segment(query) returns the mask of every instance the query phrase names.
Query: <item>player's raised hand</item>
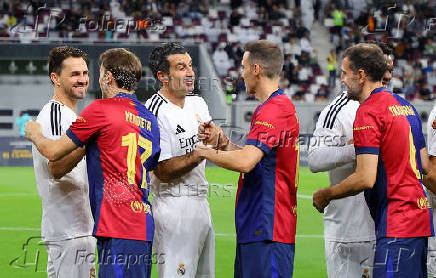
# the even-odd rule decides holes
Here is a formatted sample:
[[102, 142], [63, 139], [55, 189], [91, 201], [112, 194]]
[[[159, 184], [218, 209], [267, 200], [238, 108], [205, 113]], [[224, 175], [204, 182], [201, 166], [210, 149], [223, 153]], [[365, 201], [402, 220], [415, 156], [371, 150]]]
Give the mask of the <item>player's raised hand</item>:
[[330, 200], [330, 193], [329, 188], [321, 188], [316, 192], [314, 193], [313, 198], [313, 206], [321, 213], [325, 212], [324, 211], [324, 208], [329, 204]]
[[33, 142], [34, 142], [36, 137], [42, 134], [42, 129], [40, 124], [32, 120], [29, 120], [26, 125], [25, 128], [25, 137], [29, 140]]

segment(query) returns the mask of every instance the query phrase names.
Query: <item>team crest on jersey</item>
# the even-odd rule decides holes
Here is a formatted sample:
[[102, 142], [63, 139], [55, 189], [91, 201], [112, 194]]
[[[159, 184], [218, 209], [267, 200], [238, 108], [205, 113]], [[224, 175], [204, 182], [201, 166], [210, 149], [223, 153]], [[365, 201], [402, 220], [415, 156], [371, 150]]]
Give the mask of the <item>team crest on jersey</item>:
[[428, 200], [426, 197], [421, 197], [423, 198], [418, 198], [417, 200], [417, 204], [420, 209], [426, 209], [430, 207]]
[[151, 209], [150, 205], [149, 205], [145, 203], [143, 203], [143, 209], [145, 213], [150, 214], [151, 214]]
[[91, 268], [90, 271], [90, 278], [95, 278], [96, 277], [96, 273], [95, 268]]
[[83, 117], [79, 116], [78, 115], [76, 120], [80, 122], [86, 122], [86, 121]]
[[151, 214], [151, 209], [150, 205], [147, 204], [139, 201], [137, 200], [135, 200], [131, 202], [130, 205], [131, 208], [134, 213], [139, 213], [143, 212], [146, 213]]
[[133, 201], [132, 201], [130, 205], [133, 212], [137, 213], [141, 213], [143, 208], [143, 206], [142, 202], [135, 200]]
[[177, 270], [178, 275], [181, 276], [185, 275], [186, 271], [185, 269], [185, 265], [183, 264], [179, 264], [179, 268]]

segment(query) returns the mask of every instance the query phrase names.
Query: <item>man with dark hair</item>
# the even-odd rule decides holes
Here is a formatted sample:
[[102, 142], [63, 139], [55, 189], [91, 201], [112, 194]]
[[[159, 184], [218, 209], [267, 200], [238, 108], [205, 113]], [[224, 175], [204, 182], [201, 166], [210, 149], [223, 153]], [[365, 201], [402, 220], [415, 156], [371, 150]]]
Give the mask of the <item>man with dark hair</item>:
[[[434, 129], [432, 125], [436, 117], [436, 104], [435, 104], [429, 115], [427, 125], [427, 140], [429, 160], [429, 168], [431, 172], [436, 172], [436, 129]], [[427, 261], [428, 271], [428, 275], [434, 278], [436, 278], [436, 237], [434, 236], [428, 239], [428, 252]], [[436, 225], [436, 194], [430, 191], [427, 191], [430, 205], [433, 211], [433, 224]]]
[[376, 245], [373, 277], [427, 277], [426, 263], [427, 249], [427, 237], [433, 236], [433, 225], [431, 221], [431, 213], [423, 183], [435, 192], [434, 184], [423, 178], [423, 170], [428, 169], [428, 161], [420, 118], [415, 108], [405, 100], [382, 87], [381, 81], [387, 67], [381, 48], [366, 44], [359, 44], [347, 49], [343, 55], [341, 80], [347, 87], [348, 96], [360, 102], [354, 123], [353, 134], [357, 163], [355, 172], [338, 184], [318, 190], [313, 197], [313, 204], [321, 213], [331, 200], [355, 195], [364, 190], [367, 203], [375, 223]]
[[[41, 236], [45, 243], [48, 255], [47, 274], [48, 278], [61, 277], [88, 277], [95, 273], [95, 264], [88, 261], [76, 262], [76, 257], [79, 250], [87, 254], [93, 254], [95, 249], [95, 240], [92, 236], [93, 221], [89, 204], [88, 194], [89, 190], [86, 167], [86, 162], [84, 158], [85, 148], [80, 148], [61, 159], [56, 161], [49, 161], [32, 145], [33, 162], [36, 182], [42, 202]], [[75, 112], [78, 100], [84, 99], [89, 83], [87, 60], [87, 55], [79, 49], [70, 47], [56, 47], [51, 50], [48, 58], [50, 79], [54, 87], [53, 97], [41, 110], [35, 122], [40, 123], [43, 136], [55, 140], [60, 138], [77, 117]]]
[[[363, 192], [354, 196], [332, 201], [326, 208], [323, 215], [324, 221], [325, 253], [328, 278], [363, 277], [367, 276], [372, 277], [372, 266], [374, 259], [374, 250], [375, 240], [374, 223], [364, 199]], [[339, 183], [355, 171], [356, 157], [353, 142], [353, 124], [359, 105], [358, 101], [348, 99], [347, 92], [343, 91], [328, 105], [322, 111], [316, 124], [316, 128], [313, 134], [316, 144], [310, 144], [308, 159], [310, 170], [315, 173], [325, 171], [329, 171], [330, 186]], [[386, 62], [389, 66], [382, 83], [386, 87], [391, 79], [392, 59], [388, 56], [392, 52], [384, 44], [376, 42], [367, 42], [376, 45], [382, 45]]]
[[[100, 76], [99, 81], [103, 98], [92, 102], [80, 115], [67, 131], [57, 140], [46, 139], [41, 133], [41, 127], [35, 122], [29, 122], [26, 127], [26, 137], [34, 143], [39, 151], [51, 161], [56, 161], [76, 149], [86, 145], [87, 160], [90, 189], [90, 203], [95, 222], [93, 234], [97, 239], [99, 262], [99, 277], [151, 277], [152, 243], [154, 228], [152, 212], [148, 201], [149, 185], [149, 172], [155, 168], [160, 153], [159, 140], [159, 127], [156, 119], [136, 98], [134, 91], [141, 76], [141, 63], [137, 56], [123, 48], [106, 50], [100, 57]], [[75, 260], [88, 260], [88, 254], [79, 251]]]
[[207, 105], [201, 97], [193, 94], [195, 73], [192, 68], [192, 60], [186, 49], [179, 43], [167, 43], [155, 48], [149, 56], [149, 64], [154, 76], [162, 85], [161, 89], [146, 102], [146, 107], [157, 117], [161, 133], [160, 143], [161, 149], [161, 155], [152, 180], [152, 186], [154, 215], [156, 228], [153, 246], [156, 254], [165, 254], [165, 264], [158, 264], [158, 273], [160, 278], [166, 277], [171, 278], [180, 275], [192, 278], [210, 278], [215, 277], [215, 252], [214, 233], [209, 205], [207, 200], [208, 184], [205, 175], [205, 161], [199, 157], [195, 147], [198, 142], [197, 136], [199, 123], [205, 121], [210, 122], [211, 118]]
[[369, 44], [373, 44], [378, 46], [382, 51], [384, 55], [386, 63], [387, 68], [383, 76], [382, 81], [383, 86], [387, 88], [390, 84], [390, 80], [392, 79], [393, 67], [393, 60], [392, 56], [393, 50], [392, 46], [386, 43], [375, 41], [368, 41], [365, 43]]
[[[234, 277], [241, 278], [292, 277], [295, 247], [295, 236], [297, 211], [296, 194], [298, 182], [299, 160], [299, 127], [297, 115], [294, 106], [290, 100], [278, 86], [279, 76], [283, 66], [283, 55], [278, 45], [268, 41], [261, 40], [246, 43], [242, 62], [243, 76], [248, 95], [255, 97], [260, 103], [253, 114], [250, 131], [244, 147], [234, 145], [216, 126], [204, 122], [200, 127], [200, 139], [206, 144], [198, 147], [201, 156], [220, 166], [230, 170], [240, 172], [235, 215], [237, 242]], [[207, 145], [217, 146], [217, 150], [209, 149]]]

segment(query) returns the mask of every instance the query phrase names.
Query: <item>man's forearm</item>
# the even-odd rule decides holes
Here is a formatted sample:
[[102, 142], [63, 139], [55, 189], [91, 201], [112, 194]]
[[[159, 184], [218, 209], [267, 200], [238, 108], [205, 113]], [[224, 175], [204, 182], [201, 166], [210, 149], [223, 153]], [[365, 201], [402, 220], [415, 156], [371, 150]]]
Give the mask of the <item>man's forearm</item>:
[[163, 161], [159, 162], [154, 172], [155, 175], [163, 182], [169, 182], [182, 176], [190, 171], [201, 163], [203, 159], [197, 156], [195, 151], [194, 151], [186, 155], [174, 157]]
[[369, 184], [366, 179], [362, 177], [355, 173], [353, 173], [339, 184], [331, 186], [329, 189], [329, 194], [330, 200], [343, 198], [346, 197], [356, 195], [366, 189], [370, 189], [373, 186]]
[[423, 176], [423, 182], [424, 186], [428, 189], [435, 194], [436, 194], [436, 178], [435, 173], [431, 172]]
[[56, 150], [55, 145], [56, 140], [52, 140], [45, 137], [41, 135], [39, 135], [32, 138], [32, 141], [38, 150], [43, 156], [47, 157], [50, 161], [54, 161], [60, 159], [62, 156], [55, 151]]
[[52, 140], [47, 138], [41, 134], [39, 135], [35, 135], [31, 140], [35, 145], [40, 153], [51, 161], [55, 161], [60, 159], [77, 148], [79, 147], [65, 134], [60, 137], [60, 138], [56, 140]]
[[233, 143], [229, 140], [227, 145], [221, 150], [225, 151], [229, 151], [240, 150], [244, 147], [242, 147]]
[[[263, 152], [255, 147], [249, 146], [244, 148], [238, 149], [231, 151], [218, 151], [210, 149], [204, 152], [204, 157], [218, 166], [226, 169], [238, 172], [247, 173], [251, 171], [261, 159], [263, 156]], [[247, 149], [251, 147], [253, 148], [251, 150]]]
[[60, 159], [56, 161], [50, 161], [48, 165], [49, 166], [49, 170], [52, 175], [55, 179], [59, 179], [61, 178], [66, 174], [72, 171], [76, 166], [83, 158], [85, 154], [86, 150], [84, 147], [75, 150], [69, 154]]

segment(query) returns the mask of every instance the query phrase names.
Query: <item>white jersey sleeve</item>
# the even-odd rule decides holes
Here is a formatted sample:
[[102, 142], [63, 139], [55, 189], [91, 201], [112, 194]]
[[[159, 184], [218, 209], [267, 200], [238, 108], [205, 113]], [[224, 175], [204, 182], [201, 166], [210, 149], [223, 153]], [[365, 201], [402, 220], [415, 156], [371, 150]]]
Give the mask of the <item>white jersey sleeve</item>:
[[173, 157], [172, 152], [172, 145], [170, 131], [167, 129], [162, 121], [162, 118], [158, 118], [159, 127], [160, 131], [160, 145], [161, 151], [160, 156], [158, 162], [164, 161], [169, 159]]
[[355, 161], [355, 152], [353, 144], [347, 144], [352, 134], [353, 123], [358, 104], [348, 99], [345, 92], [336, 98], [333, 102], [323, 109], [316, 124], [316, 128], [310, 142], [308, 158], [310, 170], [313, 172], [329, 171], [345, 164]]
[[[347, 144], [353, 137], [353, 125], [355, 117], [359, 104], [357, 101], [349, 100], [345, 92], [333, 100], [322, 112], [319, 117], [309, 150], [309, 164], [312, 171], [329, 171], [329, 180], [331, 185], [337, 184], [341, 182], [355, 171], [355, 153], [353, 144]], [[368, 241], [375, 240], [374, 227], [374, 223], [371, 217], [362, 192], [354, 196], [350, 196], [345, 198], [331, 201], [324, 211], [324, 231], [325, 239], [330, 241], [345, 242]]]
[[201, 111], [200, 122], [207, 122], [211, 120], [212, 120], [212, 118], [209, 112], [208, 106], [202, 97], [197, 97], [199, 103], [201, 107]]
[[[41, 234], [44, 240], [49, 241], [56, 241], [92, 235], [93, 221], [89, 203], [89, 194], [88, 179], [85, 159], [82, 159], [72, 171], [60, 179], [54, 179], [48, 168], [48, 159], [42, 156], [33, 144], [32, 148], [33, 162], [36, 182], [42, 202], [42, 208], [43, 212], [41, 224]], [[62, 136], [76, 118], [76, 114], [70, 108], [56, 101], [51, 101], [44, 106], [38, 116], [36, 121], [41, 124], [43, 136], [52, 139], [57, 139]]]
[[165, 118], [161, 112], [159, 117], [159, 112], [164, 109], [166, 104], [168, 104], [168, 100], [163, 97], [163, 96], [159, 94], [155, 94], [146, 101], [144, 105], [147, 109], [155, 115], [158, 121], [160, 134], [160, 145], [161, 151], [158, 162], [170, 159], [173, 156], [172, 151], [172, 140], [171, 132], [167, 123], [165, 123]]
[[435, 105], [432, 110], [428, 118], [427, 127], [427, 134], [428, 154], [431, 156], [436, 156], [436, 130], [432, 128], [432, 123], [436, 116], [436, 105]]
[[[436, 104], [432, 110], [428, 118], [427, 127], [427, 136], [428, 154], [431, 156], [436, 156], [436, 130], [432, 128], [433, 121], [436, 117]], [[436, 264], [433, 262], [436, 262], [436, 236], [432, 236], [434, 237], [429, 237], [428, 242], [428, 266], [430, 266], [428, 270], [429, 275], [436, 277]], [[433, 213], [433, 223], [436, 227], [436, 195], [431, 192], [430, 190], [426, 190], [431, 208]]]
[[[76, 117], [76, 114], [64, 105], [54, 101], [52, 101], [43, 109], [49, 109], [51, 112], [40, 113], [36, 120], [41, 126], [43, 136], [50, 139], [55, 140], [59, 139], [68, 129]], [[71, 170], [71, 172], [64, 175], [59, 181], [64, 181], [73, 184], [75, 183], [76, 177], [73, 176], [75, 172]], [[48, 159], [41, 155], [43, 160], [48, 164]], [[52, 177], [50, 172], [47, 167], [48, 174]], [[87, 176], [87, 172], [83, 173]]]

